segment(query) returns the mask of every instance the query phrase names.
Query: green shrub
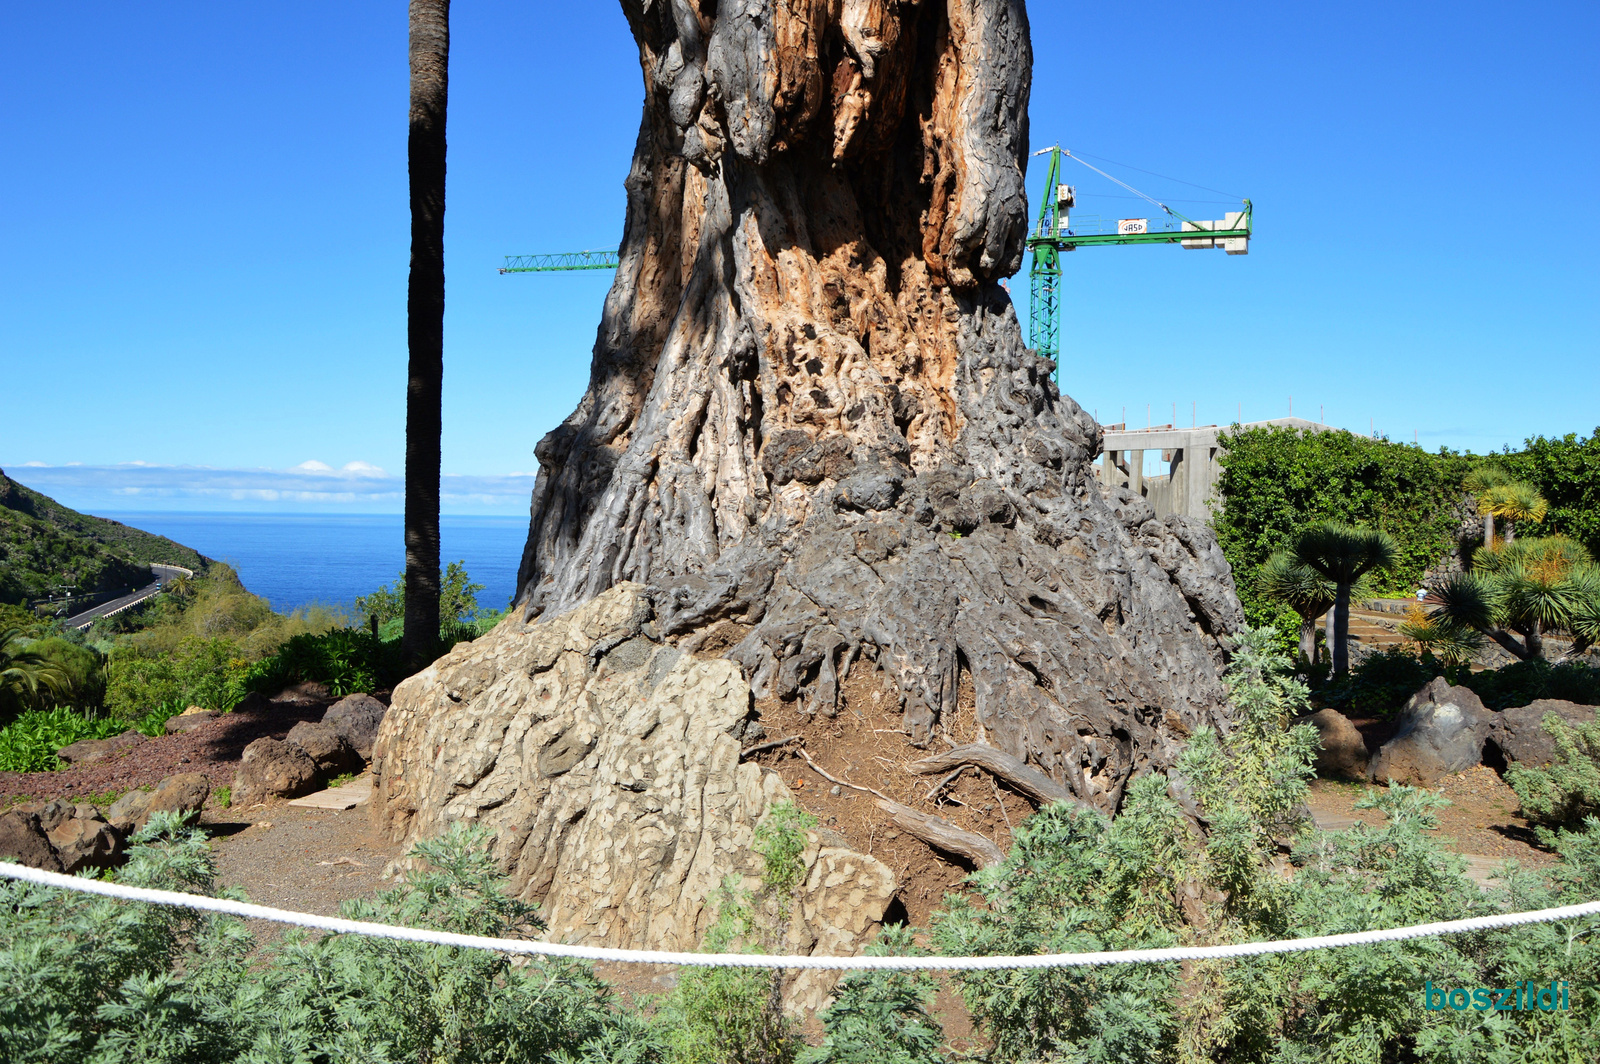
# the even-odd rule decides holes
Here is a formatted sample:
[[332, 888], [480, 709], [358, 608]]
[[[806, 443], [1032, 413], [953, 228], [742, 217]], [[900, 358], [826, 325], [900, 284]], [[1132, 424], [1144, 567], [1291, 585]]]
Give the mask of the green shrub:
[[58, 707], [52, 709], [27, 711], [0, 731], [0, 771], [23, 772], [55, 771], [64, 765], [56, 755], [58, 749], [82, 740], [110, 738], [127, 730], [127, 723], [109, 717], [93, 720], [70, 708]]
[[[820, 1015], [826, 1034], [820, 1046], [801, 1052], [798, 1064], [943, 1064], [941, 1026], [927, 1011], [934, 998], [935, 983], [925, 971], [877, 970], [851, 973], [839, 983], [833, 1004]], [[911, 931], [903, 926], [885, 927], [866, 953], [872, 956], [917, 956], [925, 952], [915, 947]]]
[[1527, 705], [1538, 699], [1560, 699], [1586, 705], [1600, 705], [1600, 669], [1575, 661], [1555, 663], [1540, 659], [1516, 662], [1498, 669], [1464, 674], [1459, 681], [1475, 691], [1488, 707], [1497, 710]]
[[91, 718], [66, 706], [25, 712], [0, 731], [0, 771], [23, 772], [56, 771], [66, 766], [56, 755], [56, 751], [81, 740], [110, 738], [132, 729], [152, 737], [164, 734], [165, 721], [173, 714], [168, 707], [162, 707], [134, 721], [108, 717]]
[[[791, 1064], [801, 1048], [794, 1026], [781, 1012], [782, 971], [753, 968], [694, 968], [684, 972], [652, 1022], [670, 1064]], [[753, 893], [739, 889], [732, 876], [722, 887], [717, 920], [704, 938], [705, 951], [769, 953], [782, 949], [794, 895], [805, 874], [803, 859], [807, 829], [815, 825], [815, 819], [788, 802], [775, 805], [756, 830], [752, 847], [764, 860], [761, 888]]]
[[189, 637], [168, 652], [151, 657], [138, 656], [135, 650], [120, 650], [112, 656], [106, 703], [112, 713], [127, 718], [142, 717], [154, 707], [179, 704], [178, 713], [191, 704], [220, 712], [230, 710], [246, 693], [245, 681], [250, 667], [237, 643], [229, 639]]
[[375, 639], [368, 631], [340, 628], [321, 634], [302, 634], [289, 639], [274, 655], [250, 667], [242, 680], [246, 690], [273, 693], [293, 683], [312, 681], [323, 683], [336, 695], [374, 691], [383, 686], [391, 686], [401, 678], [398, 644]]
[[1330, 679], [1317, 686], [1316, 697], [1321, 704], [1339, 709], [1347, 714], [1386, 717], [1397, 713], [1411, 696], [1438, 676], [1447, 676], [1452, 683], [1460, 683], [1467, 674], [1467, 669], [1449, 667], [1428, 654], [1419, 655], [1403, 647], [1391, 647], [1367, 653], [1343, 678]]
[[1534, 823], [1546, 826], [1577, 828], [1588, 818], [1600, 815], [1600, 709], [1593, 720], [1573, 727], [1555, 712], [1547, 713], [1540, 725], [1550, 735], [1556, 746], [1557, 759], [1545, 768], [1514, 762], [1506, 769], [1506, 781], [1518, 795], [1525, 815]]
[[[460, 1064], [534, 1064], [566, 1052], [588, 1057], [591, 1045], [615, 1044], [631, 1029], [586, 965], [537, 959], [515, 963], [505, 954], [353, 936], [313, 936], [291, 931], [277, 949], [256, 958], [243, 921], [164, 906], [138, 905], [0, 880], [0, 1058], [23, 1064], [63, 1061], [143, 1062], [430, 1061]], [[412, 851], [429, 866], [369, 902], [346, 903], [346, 917], [498, 937], [521, 937], [539, 928], [532, 908], [506, 896], [483, 834], [459, 830]], [[208, 894], [214, 889], [214, 860], [203, 832], [183, 828], [170, 814], [158, 814], [135, 839], [129, 864], [115, 875], [121, 883]]]

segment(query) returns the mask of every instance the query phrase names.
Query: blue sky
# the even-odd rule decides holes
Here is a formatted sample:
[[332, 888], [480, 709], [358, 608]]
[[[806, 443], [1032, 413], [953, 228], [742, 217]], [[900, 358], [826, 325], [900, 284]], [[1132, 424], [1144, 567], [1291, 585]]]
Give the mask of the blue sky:
[[[1234, 196], [1254, 200], [1257, 236], [1246, 258], [1166, 247], [1084, 249], [1065, 258], [1063, 388], [1103, 419], [1210, 421], [1298, 414], [1389, 437], [1484, 452], [1535, 434], [1591, 433], [1600, 419], [1600, 269], [1584, 226], [1597, 184], [1600, 4], [1067, 4], [1036, 2], [1030, 8], [1036, 56], [1031, 121], [1034, 146], [1059, 142], [1193, 217], [1219, 217]], [[397, 510], [403, 424], [407, 244], [405, 3], [90, 3], [11, 6], [0, 185], [9, 209], [0, 258], [0, 467], [80, 509]], [[533, 444], [571, 410], [582, 391], [608, 274], [498, 276], [502, 255], [614, 245], [642, 90], [632, 42], [614, 3], [486, 2], [455, 5], [452, 55], [444, 472], [459, 478], [451, 512], [525, 512]], [[1084, 169], [1079, 212], [1142, 216], [1140, 204]]]

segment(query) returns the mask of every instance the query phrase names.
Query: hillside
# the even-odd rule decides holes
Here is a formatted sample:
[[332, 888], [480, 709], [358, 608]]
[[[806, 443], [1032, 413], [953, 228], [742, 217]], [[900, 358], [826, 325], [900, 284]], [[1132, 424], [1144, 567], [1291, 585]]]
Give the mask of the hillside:
[[82, 514], [20, 484], [0, 472], [0, 602], [19, 604], [47, 596], [57, 584], [75, 584], [78, 594], [128, 590], [149, 582], [151, 563], [165, 563], [198, 570], [204, 568], [209, 560], [191, 548], [112, 520]]

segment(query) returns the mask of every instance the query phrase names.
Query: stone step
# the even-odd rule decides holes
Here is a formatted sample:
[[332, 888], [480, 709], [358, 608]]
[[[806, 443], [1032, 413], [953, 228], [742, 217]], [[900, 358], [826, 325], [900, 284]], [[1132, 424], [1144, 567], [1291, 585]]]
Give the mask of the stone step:
[[288, 801], [288, 805], [339, 811], [347, 810], [367, 803], [372, 794], [372, 778], [370, 773], [365, 773], [355, 779], [337, 788], [328, 789]]

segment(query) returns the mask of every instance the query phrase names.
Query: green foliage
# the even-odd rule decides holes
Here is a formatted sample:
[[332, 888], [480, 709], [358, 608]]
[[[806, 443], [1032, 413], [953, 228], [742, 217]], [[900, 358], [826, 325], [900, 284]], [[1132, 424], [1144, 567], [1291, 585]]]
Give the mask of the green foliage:
[[[791, 1064], [801, 1047], [792, 1024], [781, 1012], [782, 971], [717, 967], [686, 970], [654, 1018], [656, 1036], [670, 1064]], [[788, 802], [775, 805], [757, 828], [752, 847], [765, 860], [759, 891], [742, 891], [732, 877], [722, 888], [717, 920], [708, 931], [702, 947], [711, 952], [771, 952], [782, 946], [794, 894], [806, 874], [803, 858], [809, 828], [815, 826], [815, 819]]]
[[232, 802], [231, 787], [229, 784], [216, 788], [212, 795], [213, 803], [218, 807], [226, 809], [231, 807]]
[[111, 713], [124, 718], [140, 717], [156, 706], [177, 706], [176, 713], [193, 704], [222, 713], [232, 708], [247, 693], [246, 681], [252, 668], [235, 641], [225, 638], [189, 637], [172, 650], [158, 657], [140, 657], [121, 649], [111, 657], [106, 702]]
[[1547, 713], [1540, 725], [1550, 735], [1556, 746], [1556, 759], [1546, 768], [1515, 762], [1506, 771], [1506, 781], [1518, 795], [1525, 815], [1534, 823], [1547, 826], [1577, 828], [1588, 818], [1600, 815], [1600, 709], [1593, 720], [1572, 727], [1556, 713]]
[[[477, 593], [485, 590], [484, 585], [472, 582], [465, 569], [464, 561], [450, 562], [440, 575], [440, 611], [441, 625], [447, 629], [453, 624], [466, 624], [473, 621], [478, 613]], [[356, 613], [361, 616], [377, 616], [380, 626], [392, 620], [403, 618], [405, 573], [402, 569], [394, 584], [382, 586], [369, 595], [358, 597], [355, 604]]]
[[1464, 667], [1451, 668], [1430, 654], [1417, 654], [1403, 647], [1390, 647], [1369, 652], [1343, 677], [1330, 679], [1316, 687], [1316, 695], [1319, 702], [1355, 716], [1387, 717], [1397, 713], [1407, 700], [1424, 686], [1439, 676], [1445, 676], [1457, 686], [1466, 679], [1467, 671]]
[[[820, 1045], [800, 1053], [799, 1064], [943, 1064], [944, 1058], [939, 1049], [943, 1039], [942, 1029], [928, 1011], [936, 990], [933, 979], [924, 971], [876, 970], [852, 973], [840, 981], [833, 1004], [820, 1015], [826, 1033]], [[884, 928], [875, 942], [865, 951], [872, 956], [919, 956], [925, 952], [915, 947], [910, 929], [898, 925]]]
[[[932, 933], [942, 952], [988, 954], [1129, 948], [1184, 942], [1203, 944], [1340, 933], [1587, 900], [1600, 890], [1600, 819], [1557, 837], [1565, 859], [1548, 887], [1528, 874], [1515, 874], [1505, 892], [1490, 897], [1463, 875], [1464, 862], [1429, 838], [1440, 796], [1403, 786], [1372, 793], [1359, 805], [1383, 811], [1385, 823], [1327, 835], [1301, 831], [1292, 879], [1275, 870], [1279, 839], [1291, 834], [1315, 739], [1283, 724], [1305, 702], [1269, 632], [1247, 634], [1228, 678], [1238, 712], [1233, 735], [1197, 734], [1171, 781], [1152, 773], [1133, 782], [1120, 815], [1111, 822], [1060, 805], [1047, 807], [1020, 826], [1008, 861], [969, 878], [980, 899], [950, 898]], [[995, 1064], [1046, 1061], [1496, 1061], [1578, 1061], [1600, 1037], [1596, 1012], [1530, 1013], [1430, 1012], [1422, 1007], [1422, 985], [1505, 987], [1524, 979], [1568, 979], [1588, 997], [1600, 964], [1595, 939], [1600, 920], [1569, 925], [1192, 964], [962, 974], [957, 978], [970, 1011], [992, 1040]], [[1194, 800], [1198, 821], [1185, 819], [1176, 800]]]
[[1317, 702], [1359, 715], [1386, 716], [1396, 713], [1411, 696], [1434, 679], [1443, 676], [1453, 685], [1469, 687], [1491, 709], [1500, 710], [1526, 705], [1538, 699], [1559, 699], [1584, 704], [1600, 704], [1600, 670], [1577, 661], [1554, 663], [1541, 659], [1517, 662], [1497, 669], [1474, 672], [1463, 666], [1448, 664], [1427, 653], [1417, 654], [1404, 647], [1391, 647], [1369, 653], [1341, 680], [1331, 680], [1314, 688]]
[[1522, 451], [1496, 456], [1496, 460], [1514, 477], [1532, 484], [1548, 503], [1548, 511], [1541, 526], [1547, 534], [1564, 534], [1584, 544], [1591, 554], [1600, 557], [1600, 427], [1586, 439], [1571, 433], [1559, 438], [1534, 437], [1526, 440]]
[[21, 772], [53, 771], [63, 766], [56, 756], [56, 750], [81, 740], [110, 738], [127, 730], [127, 723], [112, 719], [90, 720], [70, 708], [58, 707], [47, 710], [35, 710], [24, 713], [0, 731], [0, 771]]
[[0, 711], [13, 712], [22, 707], [42, 704], [48, 699], [65, 695], [70, 690], [70, 677], [58, 663], [52, 661], [23, 638], [21, 628], [0, 629]]
[[1218, 539], [1230, 563], [1248, 619], [1255, 625], [1282, 618], [1257, 591], [1259, 571], [1273, 552], [1286, 548], [1300, 531], [1326, 520], [1362, 525], [1387, 533], [1394, 541], [1394, 559], [1371, 574], [1377, 592], [1412, 592], [1424, 571], [1455, 546], [1462, 481], [1470, 460], [1451, 453], [1430, 454], [1417, 448], [1340, 432], [1304, 433], [1288, 428], [1262, 427], [1221, 436], [1223, 472], [1218, 486], [1222, 501], [1215, 523]]
[[[518, 965], [502, 954], [351, 936], [312, 937], [292, 931], [274, 952], [252, 959], [250, 935], [241, 921], [161, 906], [143, 906], [6, 882], [0, 891], [0, 1056], [17, 1063], [74, 1060], [109, 1062], [427, 1061], [478, 1064], [548, 1061], [563, 1049], [580, 1052], [626, 1028], [600, 982], [581, 964], [536, 960]], [[522, 937], [538, 927], [532, 908], [505, 896], [483, 834], [459, 830], [412, 851], [430, 865], [370, 902], [346, 903], [346, 917], [500, 937]], [[214, 862], [203, 832], [184, 829], [170, 814], [159, 814], [136, 838], [131, 861], [116, 877], [121, 883], [209, 894], [214, 888]]]
[[369, 692], [394, 683], [401, 677], [398, 644], [375, 639], [368, 631], [340, 628], [319, 635], [303, 634], [289, 639], [275, 655], [251, 667], [242, 681], [247, 690], [272, 693], [297, 682], [314, 681], [325, 684], [333, 694], [342, 695], [357, 692]]
[[51, 709], [27, 711], [0, 730], [0, 771], [21, 772], [55, 771], [65, 766], [56, 755], [56, 751], [81, 740], [110, 738], [132, 729], [152, 737], [163, 734], [165, 721], [176, 711], [160, 708], [133, 722], [109, 717], [91, 718], [66, 706]]

